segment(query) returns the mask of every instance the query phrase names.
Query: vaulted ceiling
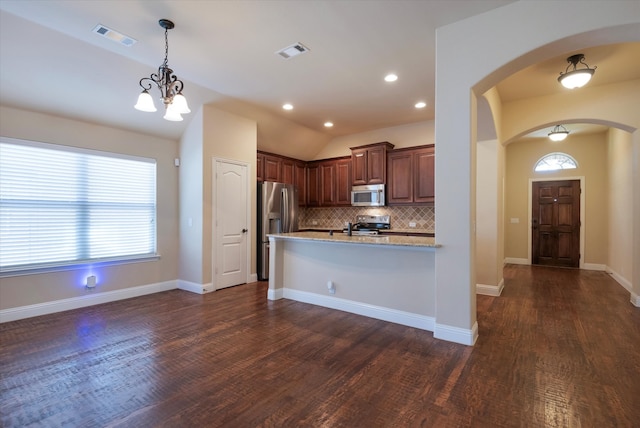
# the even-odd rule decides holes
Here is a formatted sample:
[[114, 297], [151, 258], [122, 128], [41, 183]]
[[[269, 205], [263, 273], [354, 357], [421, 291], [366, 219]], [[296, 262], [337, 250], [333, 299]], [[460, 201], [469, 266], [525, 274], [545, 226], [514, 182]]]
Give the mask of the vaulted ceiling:
[[[176, 139], [181, 136], [191, 117], [180, 123], [164, 121], [161, 112], [145, 113], [132, 109], [140, 90], [138, 80], [155, 72], [164, 58], [164, 31], [158, 24], [159, 18], [170, 18], [177, 26], [169, 32], [169, 65], [185, 84], [184, 92], [193, 111], [203, 104], [241, 103], [270, 113], [331, 137], [433, 119], [435, 99], [435, 28], [512, 3], [508, 0], [434, 1], [397, 0], [377, 1], [244, 1], [142, 1], [57, 1], [1, 0], [0, 5], [0, 100], [3, 105], [39, 111]], [[555, 79], [567, 66], [564, 55], [522, 70], [497, 85], [501, 98], [506, 102], [564, 91]], [[599, 66], [591, 85], [601, 85], [640, 77], [640, 43], [584, 48], [587, 64]], [[138, 40], [129, 48], [91, 32], [98, 23]], [[311, 51], [286, 61], [275, 52], [295, 43], [302, 43]], [[400, 76], [395, 83], [385, 83], [383, 77], [391, 71]], [[428, 104], [423, 110], [413, 107], [419, 100]], [[295, 107], [287, 112], [280, 107], [287, 102]], [[334, 128], [324, 128], [325, 121], [333, 121]]]

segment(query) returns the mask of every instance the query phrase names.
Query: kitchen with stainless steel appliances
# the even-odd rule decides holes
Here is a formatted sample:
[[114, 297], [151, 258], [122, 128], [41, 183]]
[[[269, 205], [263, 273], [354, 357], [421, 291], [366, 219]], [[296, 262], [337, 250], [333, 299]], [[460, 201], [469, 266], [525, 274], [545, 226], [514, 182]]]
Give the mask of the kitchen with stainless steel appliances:
[[257, 272], [260, 280], [267, 280], [269, 277], [269, 243], [268, 234], [287, 233], [298, 231], [298, 190], [295, 185], [275, 182], [259, 182], [257, 192], [257, 234], [258, 238], [257, 247]]

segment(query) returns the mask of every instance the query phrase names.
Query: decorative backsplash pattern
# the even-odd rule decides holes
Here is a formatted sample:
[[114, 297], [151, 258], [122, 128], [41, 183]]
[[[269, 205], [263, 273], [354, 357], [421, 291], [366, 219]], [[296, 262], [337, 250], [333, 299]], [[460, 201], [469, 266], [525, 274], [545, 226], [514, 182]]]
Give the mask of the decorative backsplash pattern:
[[[386, 207], [327, 207], [309, 208], [301, 207], [299, 214], [299, 227], [303, 229], [310, 229], [314, 228], [325, 229], [341, 229], [349, 222], [354, 222], [357, 215], [390, 215], [391, 229], [407, 229], [416, 230], [416, 232], [435, 232], [435, 206], [396, 206]], [[416, 222], [415, 228], [410, 227], [410, 222]]]

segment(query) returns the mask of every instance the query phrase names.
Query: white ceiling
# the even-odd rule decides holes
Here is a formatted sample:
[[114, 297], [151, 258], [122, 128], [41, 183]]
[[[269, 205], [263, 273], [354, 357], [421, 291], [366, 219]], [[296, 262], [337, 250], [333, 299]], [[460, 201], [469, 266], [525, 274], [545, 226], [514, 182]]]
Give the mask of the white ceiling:
[[[180, 123], [164, 121], [161, 112], [145, 113], [132, 109], [140, 90], [138, 81], [156, 71], [164, 58], [164, 31], [156, 22], [161, 18], [171, 19], [177, 26], [169, 32], [169, 65], [185, 84], [184, 92], [193, 111], [203, 104], [239, 100], [329, 136], [345, 135], [391, 126], [433, 119], [435, 98], [435, 28], [509, 4], [510, 0], [447, 0], [241, 1], [155, 1], [133, 0], [54, 1], [2, 0], [0, 4], [0, 99], [3, 104], [178, 139], [186, 128], [190, 114]], [[504, 102], [563, 91], [555, 79], [566, 66], [565, 57], [555, 57], [514, 74], [497, 87]], [[614, 47], [584, 48], [587, 64], [599, 67], [591, 84], [605, 84], [640, 77], [640, 43], [631, 43]], [[91, 32], [98, 23], [138, 40], [133, 47], [122, 46]], [[287, 61], [274, 53], [298, 41], [310, 48], [310, 52]], [[399, 80], [391, 85], [382, 80], [389, 71], [399, 74]], [[419, 111], [413, 107], [418, 100], [424, 100], [428, 107]], [[280, 108], [285, 101], [294, 104], [294, 111], [285, 111]], [[322, 127], [327, 119], [336, 123], [332, 130]]]

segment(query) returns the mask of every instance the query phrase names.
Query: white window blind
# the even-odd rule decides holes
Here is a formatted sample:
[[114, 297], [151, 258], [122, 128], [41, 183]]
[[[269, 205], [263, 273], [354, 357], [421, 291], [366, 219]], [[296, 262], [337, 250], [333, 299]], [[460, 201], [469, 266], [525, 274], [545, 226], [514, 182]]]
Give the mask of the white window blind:
[[156, 254], [156, 165], [153, 159], [137, 158], [54, 145], [2, 138], [0, 142], [0, 272], [42, 268], [75, 264], [152, 256]]

